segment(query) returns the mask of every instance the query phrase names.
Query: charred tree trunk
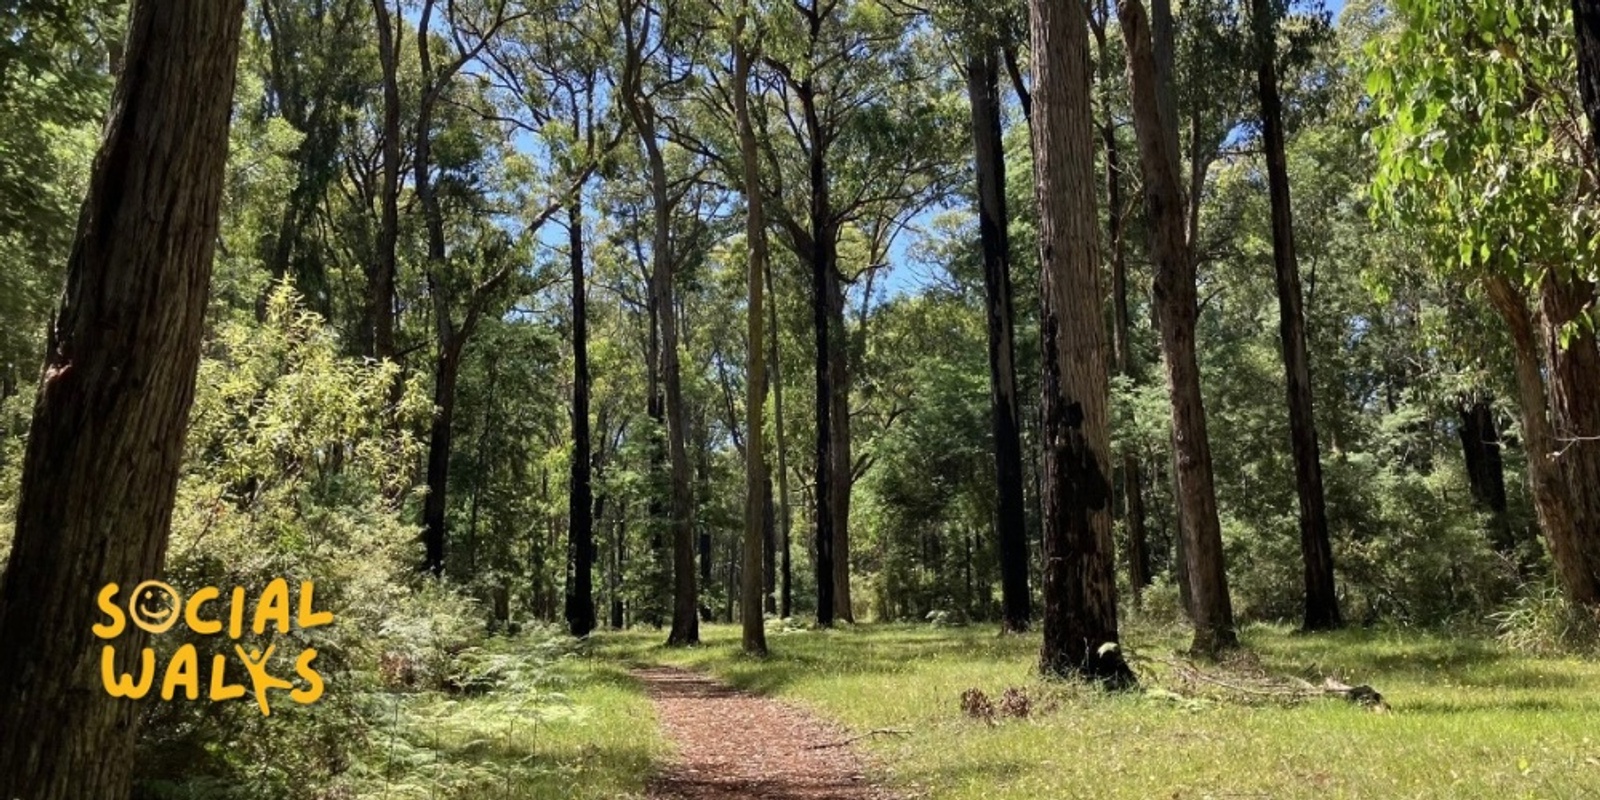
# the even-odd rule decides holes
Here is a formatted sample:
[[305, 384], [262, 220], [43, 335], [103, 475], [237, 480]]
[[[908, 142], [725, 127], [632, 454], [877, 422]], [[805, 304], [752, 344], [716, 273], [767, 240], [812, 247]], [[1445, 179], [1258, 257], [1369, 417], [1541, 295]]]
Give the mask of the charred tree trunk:
[[[379, 193], [380, 218], [376, 257], [367, 274], [366, 321], [371, 325], [369, 354], [378, 359], [392, 359], [395, 354], [394, 329], [394, 296], [397, 265], [399, 178], [401, 160], [400, 141], [401, 137], [398, 40], [387, 0], [372, 0], [376, 23], [383, 92], [381, 143], [382, 178]], [[370, 334], [363, 330], [363, 339]]]
[[1146, 210], [1152, 230], [1151, 248], [1156, 270], [1154, 296], [1171, 404], [1177, 492], [1195, 630], [1193, 650], [1207, 656], [1238, 645], [1226, 578], [1210, 448], [1195, 345], [1195, 332], [1198, 310], [1194, 261], [1186, 233], [1185, 204], [1177, 157], [1176, 116], [1162, 114], [1163, 94], [1149, 22], [1141, 0], [1119, 0], [1118, 10], [1129, 55], [1129, 78], [1132, 91], [1134, 123], [1139, 146]]
[[1109, 472], [1109, 394], [1096, 222], [1088, 41], [1084, 11], [1075, 1], [1031, 0], [1034, 106], [1032, 126], [1041, 267], [1042, 412], [1044, 417], [1043, 504], [1044, 560], [1041, 672], [1053, 676], [1075, 676], [1117, 688], [1135, 685], [1136, 679], [1116, 647], [1118, 635]]
[[430, 426], [426, 480], [428, 492], [424, 500], [423, 516], [424, 570], [435, 578], [443, 575], [447, 538], [447, 492], [450, 454], [453, 442], [453, 423], [456, 389], [458, 384], [460, 351], [458, 344], [450, 334], [441, 332], [441, 347], [435, 366], [434, 416]]
[[571, 418], [573, 445], [571, 454], [569, 504], [569, 545], [573, 555], [573, 581], [566, 591], [565, 618], [572, 636], [583, 637], [596, 627], [596, 613], [593, 595], [594, 529], [589, 410], [589, 378], [587, 344], [587, 322], [581, 187], [580, 194], [574, 197], [569, 212], [569, 254], [572, 280], [573, 348], [574, 379]]
[[1459, 422], [1458, 433], [1462, 444], [1464, 460], [1473, 497], [1481, 509], [1490, 515], [1489, 530], [1491, 544], [1497, 552], [1507, 556], [1515, 556], [1518, 543], [1509, 523], [1500, 429], [1488, 397], [1478, 396], [1459, 400], [1457, 407]]
[[980, 236], [983, 255], [991, 397], [991, 421], [994, 440], [996, 511], [994, 521], [1000, 564], [1002, 596], [1002, 629], [1011, 632], [1027, 631], [1031, 621], [1031, 602], [1028, 583], [1028, 556], [1023, 485], [1020, 419], [1015, 372], [1014, 319], [1011, 280], [1007, 209], [1005, 201], [1005, 164], [1001, 129], [998, 60], [993, 48], [969, 54], [966, 75], [973, 130]]
[[1254, 0], [1255, 10], [1258, 90], [1271, 210], [1276, 291], [1280, 313], [1280, 328], [1299, 509], [1305, 593], [1303, 627], [1307, 630], [1329, 630], [1343, 626], [1338, 602], [1315, 420], [1299, 269], [1296, 252], [1285, 139], [1276, 65], [1276, 24], [1269, 0]]
[[24, 458], [12, 549], [0, 587], [0, 767], [0, 796], [36, 800], [123, 799], [129, 794], [140, 705], [112, 697], [100, 687], [102, 651], [113, 652], [119, 665], [135, 664], [148, 636], [136, 625], [106, 643], [95, 639], [96, 594], [111, 582], [130, 592], [137, 583], [161, 577], [193, 397], [218, 223], [243, 10], [243, 0], [133, 0], [129, 9], [124, 68], [118, 78], [68, 263], [65, 289], [53, 323]]
[[817, 620], [820, 627], [832, 626], [836, 615], [835, 510], [837, 482], [834, 477], [835, 461], [831, 452], [834, 443], [833, 394], [831, 359], [833, 338], [831, 305], [837, 284], [836, 267], [825, 244], [834, 240], [835, 234], [830, 223], [832, 213], [828, 189], [829, 185], [820, 119], [816, 108], [814, 88], [808, 79], [800, 85], [799, 96], [805, 111], [805, 123], [812, 143], [808, 164], [810, 191], [811, 248], [808, 254], [811, 267], [815, 381], [815, 467], [814, 484], [815, 564], [817, 591]]

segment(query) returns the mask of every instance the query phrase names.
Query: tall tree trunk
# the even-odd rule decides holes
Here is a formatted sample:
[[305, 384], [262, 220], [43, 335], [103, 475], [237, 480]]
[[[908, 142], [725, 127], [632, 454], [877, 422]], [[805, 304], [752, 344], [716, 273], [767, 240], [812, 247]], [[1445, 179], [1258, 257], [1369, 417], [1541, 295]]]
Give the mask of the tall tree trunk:
[[1135, 130], [1139, 145], [1146, 209], [1152, 230], [1151, 248], [1156, 270], [1154, 296], [1171, 405], [1177, 491], [1195, 629], [1193, 651], [1209, 656], [1238, 645], [1226, 579], [1210, 449], [1195, 346], [1195, 330], [1198, 312], [1194, 261], [1186, 232], [1184, 193], [1176, 159], [1176, 118], [1163, 115], [1160, 84], [1149, 19], [1140, 0], [1119, 0], [1118, 12], [1129, 55], [1129, 70]]
[[[1552, 452], [1563, 473], [1570, 497], [1578, 567], [1590, 583], [1600, 587], [1600, 352], [1594, 332], [1578, 319], [1596, 300], [1595, 285], [1586, 280], [1551, 269], [1542, 280], [1540, 301], [1553, 436]], [[1582, 601], [1587, 605], [1600, 607], [1600, 595]]]
[[849, 358], [849, 343], [844, 320], [844, 288], [838, 264], [837, 233], [819, 245], [828, 263], [829, 289], [828, 313], [829, 317], [828, 365], [831, 412], [830, 453], [833, 462], [831, 476], [834, 486], [831, 495], [833, 550], [832, 554], [835, 619], [854, 623], [850, 562], [849, 517], [854, 475], [851, 441]]
[[621, 630], [625, 625], [625, 602], [622, 595], [623, 576], [627, 565], [627, 513], [625, 504], [619, 504], [614, 529], [614, 555], [611, 585], [610, 625], [613, 630]]
[[825, 243], [834, 241], [835, 235], [831, 223], [831, 207], [821, 120], [816, 107], [814, 88], [808, 79], [799, 86], [799, 93], [811, 146], [808, 161], [810, 196], [811, 249], [808, 254], [811, 268], [815, 382], [815, 464], [814, 485], [815, 565], [817, 593], [817, 622], [824, 627], [833, 625], [836, 610], [835, 513], [837, 482], [834, 478], [835, 462], [832, 456], [834, 434], [831, 339], [843, 333], [833, 331], [830, 307], [837, 285], [836, 265], [830, 257]]
[[12, 548], [0, 586], [0, 760], [0, 797], [34, 800], [122, 799], [129, 795], [140, 704], [114, 698], [101, 687], [101, 656], [113, 653], [119, 665], [135, 664], [148, 637], [134, 624], [114, 640], [100, 643], [90, 630], [100, 619], [94, 598], [109, 583], [129, 592], [143, 580], [161, 578], [196, 377], [218, 222], [243, 10], [243, 0], [133, 0], [128, 15], [124, 69], [118, 77], [68, 263], [65, 289], [51, 329], [23, 463]]
[[572, 636], [583, 637], [596, 627], [596, 614], [593, 596], [593, 568], [595, 549], [593, 532], [590, 424], [589, 420], [590, 390], [587, 345], [587, 322], [581, 186], [569, 209], [569, 252], [572, 281], [573, 347], [574, 380], [571, 419], [573, 441], [570, 470], [569, 513], [569, 542], [573, 557], [573, 582], [566, 591], [565, 618]]
[[1569, 488], [1556, 454], [1555, 436], [1547, 412], [1548, 404], [1535, 324], [1521, 292], [1504, 277], [1493, 275], [1485, 281], [1491, 302], [1506, 324], [1512, 340], [1523, 440], [1528, 462], [1528, 474], [1536, 515], [1550, 551], [1557, 578], [1567, 599], [1578, 606], [1600, 604], [1600, 574], [1585, 565], [1583, 535], [1577, 527]]
[[1518, 543], [1509, 521], [1501, 438], [1496, 417], [1488, 397], [1479, 395], [1460, 399], [1457, 405], [1459, 420], [1458, 433], [1462, 444], [1464, 461], [1474, 499], [1481, 509], [1490, 515], [1489, 532], [1491, 545], [1502, 555], [1515, 556]]
[[1300, 278], [1295, 242], [1285, 137], [1276, 66], [1276, 22], [1270, 0], [1254, 0], [1258, 89], [1271, 210], [1276, 290], [1280, 314], [1280, 331], [1300, 515], [1300, 530], [1305, 592], [1303, 625], [1305, 630], [1329, 630], [1343, 626], [1337, 596], [1314, 411]]
[[379, 359], [392, 359], [395, 354], [394, 329], [394, 296], [397, 267], [398, 219], [401, 126], [398, 70], [399, 66], [398, 40], [387, 0], [372, 0], [378, 36], [378, 47], [383, 86], [383, 113], [381, 139], [382, 178], [379, 193], [380, 219], [376, 257], [368, 272], [365, 316], [372, 327], [370, 335], [370, 354]]
[[733, 29], [734, 66], [733, 101], [737, 122], [746, 204], [746, 237], [748, 250], [747, 281], [746, 470], [746, 490], [741, 597], [742, 645], [745, 653], [762, 656], [767, 652], [762, 601], [764, 552], [770, 552], [770, 482], [766, 471], [764, 413], [767, 387], [765, 337], [764, 279], [769, 257], [757, 144], [748, 109], [748, 89], [751, 55], [744, 40], [745, 10], [742, 4]]
[[983, 254], [991, 398], [991, 422], [994, 439], [996, 510], [994, 521], [1000, 563], [1002, 598], [1002, 629], [1011, 632], [1027, 631], [1031, 620], [1019, 414], [1015, 373], [1014, 320], [1009, 254], [1008, 217], [1005, 200], [1005, 164], [1001, 125], [998, 61], [994, 48], [969, 54], [966, 69], [967, 86], [973, 130], [981, 245]]
[[1074, 0], [1030, 0], [1034, 103], [1032, 129], [1041, 267], [1042, 412], [1044, 417], [1043, 493], [1044, 561], [1041, 672], [1054, 676], [1075, 676], [1120, 688], [1137, 682], [1116, 646], [1118, 635], [1109, 472], [1109, 395], [1097, 233], [1088, 36], [1082, 7]]
[[[1113, 358], [1116, 371], [1130, 381], [1138, 378], [1131, 348], [1131, 327], [1128, 298], [1128, 280], [1123, 222], [1122, 162], [1112, 107], [1111, 72], [1112, 61], [1107, 39], [1107, 30], [1110, 16], [1108, 0], [1100, 0], [1099, 11], [1093, 29], [1099, 54], [1097, 79], [1102, 103], [1100, 130], [1106, 155], [1107, 218], [1112, 286], [1113, 320]], [[1142, 591], [1152, 580], [1141, 467], [1135, 447], [1129, 443], [1123, 443], [1120, 455], [1124, 502], [1124, 522], [1128, 543], [1129, 582], [1135, 606], [1140, 604]]]
[[[774, 397], [774, 421], [776, 453], [777, 489], [781, 535], [778, 545], [782, 589], [779, 604], [780, 617], [786, 619], [792, 616], [792, 583], [791, 540], [792, 516], [789, 497], [787, 450], [783, 396], [783, 382], [776, 301], [767, 303], [770, 334], [768, 338], [771, 378]], [[765, 278], [768, 295], [775, 295], [770, 257], [765, 264]]]

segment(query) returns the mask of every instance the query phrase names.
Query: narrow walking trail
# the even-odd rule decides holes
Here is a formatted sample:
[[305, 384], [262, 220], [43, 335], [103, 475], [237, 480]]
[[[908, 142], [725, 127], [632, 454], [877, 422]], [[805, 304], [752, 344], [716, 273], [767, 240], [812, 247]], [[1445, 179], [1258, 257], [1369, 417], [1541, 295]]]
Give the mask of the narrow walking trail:
[[839, 728], [789, 704], [741, 692], [706, 676], [670, 667], [650, 667], [632, 673], [646, 686], [664, 731], [677, 748], [677, 757], [649, 786], [647, 797], [654, 800], [899, 800], [897, 795], [867, 780], [860, 755], [846, 743], [847, 734]]

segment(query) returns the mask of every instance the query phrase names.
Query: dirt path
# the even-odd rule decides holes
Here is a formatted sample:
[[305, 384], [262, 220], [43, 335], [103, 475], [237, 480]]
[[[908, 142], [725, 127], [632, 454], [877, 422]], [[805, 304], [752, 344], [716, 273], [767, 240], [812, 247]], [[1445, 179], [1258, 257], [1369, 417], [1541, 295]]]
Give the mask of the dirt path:
[[677, 759], [649, 785], [649, 800], [898, 800], [896, 795], [867, 781], [860, 756], [850, 746], [831, 746], [849, 737], [839, 728], [785, 703], [740, 692], [703, 675], [667, 667], [634, 670], [634, 674], [648, 689], [665, 734], [677, 747]]

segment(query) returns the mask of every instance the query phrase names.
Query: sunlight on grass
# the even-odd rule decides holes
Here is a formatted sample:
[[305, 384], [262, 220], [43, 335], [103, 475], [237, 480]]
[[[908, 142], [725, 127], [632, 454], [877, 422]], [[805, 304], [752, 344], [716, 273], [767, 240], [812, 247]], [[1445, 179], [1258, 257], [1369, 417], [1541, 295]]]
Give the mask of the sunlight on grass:
[[[527, 685], [509, 686], [485, 695], [447, 696], [435, 694], [396, 699], [395, 720], [379, 725], [383, 738], [375, 742], [376, 762], [358, 794], [364, 800], [408, 800], [415, 798], [466, 800], [502, 800], [509, 798], [612, 800], [641, 797], [644, 785], [665, 751], [648, 699], [623, 666], [574, 653], [560, 659]], [[516, 644], [500, 646], [505, 653], [516, 657]]]
[[[907, 737], [872, 737], [861, 744], [891, 782], [914, 796], [953, 800], [1006, 798], [1409, 797], [1579, 798], [1600, 796], [1600, 668], [1590, 661], [1522, 657], [1489, 643], [1407, 631], [1351, 631], [1309, 637], [1262, 625], [1244, 631], [1244, 639], [1271, 674], [1316, 679], [1332, 674], [1382, 691], [1392, 710], [1384, 715], [1329, 698], [1289, 707], [1192, 700], [1158, 693], [1109, 696], [1069, 686], [1044, 684], [1032, 675], [1036, 637], [999, 637], [993, 627], [861, 626], [849, 629], [768, 634], [774, 656], [760, 661], [739, 655], [736, 627], [702, 628], [702, 648], [667, 650], [656, 633], [609, 634], [600, 638], [599, 653], [622, 663], [668, 663], [707, 671], [745, 689], [797, 700], [860, 731], [891, 726], [911, 730]], [[1058, 704], [1051, 712], [990, 724], [965, 718], [958, 707], [962, 691], [973, 686], [994, 697], [1010, 686], [1023, 687], [1040, 705]], [[1164, 663], [1182, 643], [1181, 631], [1134, 628], [1127, 637], [1146, 686], [1171, 686]]]

